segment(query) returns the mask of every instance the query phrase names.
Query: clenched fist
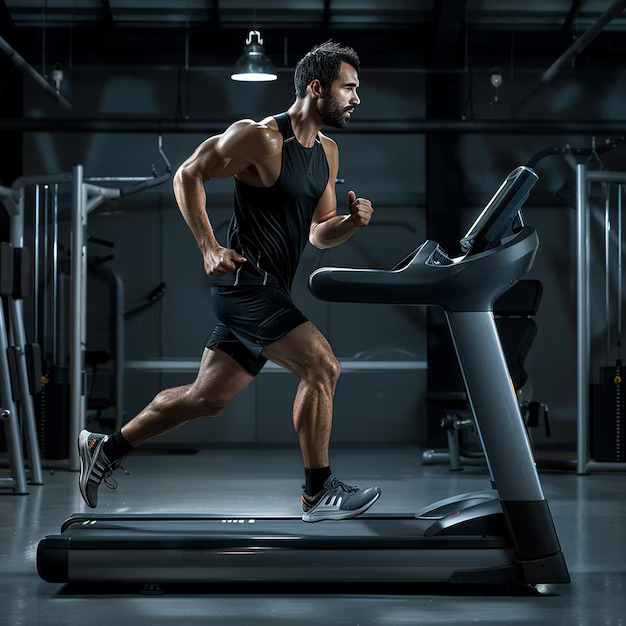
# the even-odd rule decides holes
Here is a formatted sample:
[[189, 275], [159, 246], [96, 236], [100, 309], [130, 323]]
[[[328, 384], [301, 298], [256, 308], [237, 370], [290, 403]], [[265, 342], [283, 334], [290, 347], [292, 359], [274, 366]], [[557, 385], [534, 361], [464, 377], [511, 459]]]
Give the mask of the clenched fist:
[[354, 191], [350, 191], [348, 196], [350, 213], [351, 213], [351, 219], [356, 226], [360, 228], [367, 226], [371, 218], [373, 212], [373, 208], [370, 201], [363, 198], [357, 198]]
[[219, 246], [218, 248], [208, 250], [204, 256], [204, 265], [207, 275], [211, 277], [218, 277], [228, 272], [236, 271], [237, 267], [234, 263], [245, 263], [246, 259], [233, 250]]

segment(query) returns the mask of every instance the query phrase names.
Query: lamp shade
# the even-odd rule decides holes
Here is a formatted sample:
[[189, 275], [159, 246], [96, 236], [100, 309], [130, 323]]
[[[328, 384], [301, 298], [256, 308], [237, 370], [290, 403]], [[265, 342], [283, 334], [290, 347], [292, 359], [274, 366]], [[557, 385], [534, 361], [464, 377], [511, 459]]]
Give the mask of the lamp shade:
[[231, 79], [238, 81], [256, 82], [261, 81], [272, 81], [277, 79], [277, 75], [274, 73], [272, 63], [265, 54], [263, 43], [259, 31], [250, 31], [242, 55], [237, 61]]

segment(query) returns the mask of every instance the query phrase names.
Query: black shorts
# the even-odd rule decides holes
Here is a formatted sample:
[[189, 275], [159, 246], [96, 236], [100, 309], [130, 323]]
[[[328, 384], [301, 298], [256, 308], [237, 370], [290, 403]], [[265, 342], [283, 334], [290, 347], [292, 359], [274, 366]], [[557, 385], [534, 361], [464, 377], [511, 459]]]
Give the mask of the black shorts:
[[301, 324], [309, 320], [297, 309], [288, 293], [275, 284], [246, 286], [211, 286], [211, 300], [214, 311], [219, 321], [206, 345], [207, 348], [216, 348], [228, 354], [251, 375], [255, 377], [268, 360], [260, 354], [263, 347], [273, 343]]

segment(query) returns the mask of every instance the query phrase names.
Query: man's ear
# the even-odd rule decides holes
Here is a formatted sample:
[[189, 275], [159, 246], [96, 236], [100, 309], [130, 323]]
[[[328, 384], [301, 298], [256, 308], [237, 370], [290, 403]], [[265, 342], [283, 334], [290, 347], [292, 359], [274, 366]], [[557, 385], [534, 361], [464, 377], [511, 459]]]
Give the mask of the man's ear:
[[320, 97], [321, 95], [322, 89], [320, 81], [318, 79], [314, 79], [309, 85], [309, 89], [310, 89], [313, 96]]

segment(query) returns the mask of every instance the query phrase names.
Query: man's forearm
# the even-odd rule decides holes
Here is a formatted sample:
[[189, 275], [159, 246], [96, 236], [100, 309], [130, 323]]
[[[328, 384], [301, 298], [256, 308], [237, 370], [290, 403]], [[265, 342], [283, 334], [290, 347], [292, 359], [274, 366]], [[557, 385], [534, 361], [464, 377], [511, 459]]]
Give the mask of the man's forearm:
[[193, 234], [203, 255], [210, 249], [219, 247], [214, 235], [206, 210], [206, 196], [202, 180], [196, 177], [185, 174], [183, 170], [179, 169], [174, 178], [173, 188], [180, 211]]
[[350, 215], [343, 215], [341, 216], [336, 216], [321, 223], [316, 225], [313, 230], [311, 237], [311, 243], [318, 248], [328, 248], [333, 247], [342, 243], [351, 237], [359, 228], [354, 223]]

